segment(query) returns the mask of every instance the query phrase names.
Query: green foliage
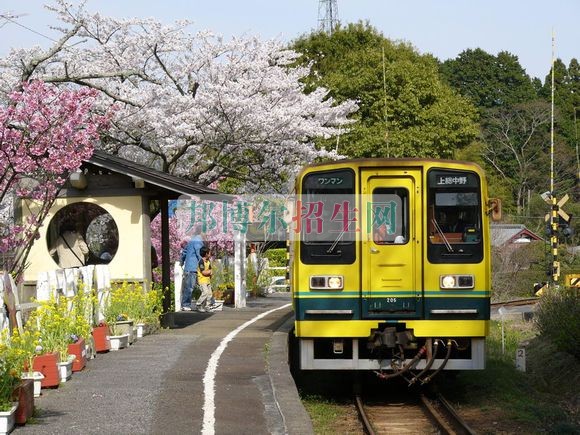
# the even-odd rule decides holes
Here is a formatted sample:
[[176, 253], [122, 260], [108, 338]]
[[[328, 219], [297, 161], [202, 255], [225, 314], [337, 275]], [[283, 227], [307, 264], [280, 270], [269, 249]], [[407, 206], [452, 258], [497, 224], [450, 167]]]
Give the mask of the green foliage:
[[66, 297], [60, 297], [57, 301], [53, 298], [47, 301], [41, 301], [37, 310], [33, 311], [28, 321], [31, 326], [35, 325], [40, 333], [40, 340], [43, 352], [47, 353], [56, 352], [60, 353], [60, 362], [67, 362], [68, 358], [68, 346], [73, 340], [73, 333], [76, 319], [70, 315], [69, 303]]
[[136, 323], [144, 323], [157, 325], [159, 316], [162, 310], [162, 292], [158, 289], [153, 288], [147, 292], [140, 283], [133, 283], [123, 282], [122, 284], [111, 289], [104, 311], [105, 320], [111, 330], [112, 335], [117, 335], [116, 322], [121, 321], [131, 320]]
[[[561, 356], [543, 342], [538, 342], [538, 337], [534, 337], [535, 332], [532, 324], [512, 321], [504, 323], [505, 352], [502, 352], [501, 337], [501, 323], [492, 321], [487, 342], [487, 356], [486, 369], [482, 371], [464, 371], [455, 378], [448, 378], [438, 384], [445, 397], [450, 397], [466, 406], [475, 406], [485, 408], [495, 419], [500, 418], [510, 423], [504, 428], [501, 423], [495, 429], [499, 433], [511, 433], [517, 426], [517, 433], [575, 433], [574, 416], [566, 413], [566, 406], [576, 395], [578, 363], [571, 360], [565, 360], [566, 366], [561, 366]], [[530, 366], [526, 373], [516, 370], [514, 363], [516, 349], [524, 341], [530, 340], [527, 362], [526, 366]], [[534, 373], [539, 368], [538, 363], [542, 366], [542, 373]], [[497, 433], [488, 431], [478, 427], [482, 433]]]
[[270, 249], [262, 253], [263, 257], [268, 259], [268, 263], [270, 267], [287, 267], [287, 250], [283, 248], [278, 248], [276, 249]]
[[[580, 116], [580, 66], [578, 60], [573, 57], [568, 67], [559, 59], [555, 60], [554, 69], [554, 102], [560, 116], [555, 126], [556, 133], [562, 136], [570, 148], [574, 149], [578, 143], [578, 130], [577, 121]], [[551, 85], [552, 81], [551, 72], [545, 78], [544, 85], [540, 92], [543, 98], [547, 101], [551, 101]]]
[[497, 56], [492, 55], [479, 48], [475, 49], [468, 49], [459, 54], [456, 59], [447, 60], [441, 64], [440, 70], [446, 81], [460, 93], [469, 98], [478, 108], [507, 107], [537, 98], [537, 92], [530, 78], [520, 64], [517, 57], [505, 51], [500, 52]]
[[341, 136], [338, 146], [335, 142], [323, 142], [319, 144], [328, 148], [337, 148], [339, 153], [354, 157], [451, 157], [454, 150], [467, 145], [477, 135], [476, 110], [467, 100], [461, 97], [441, 80], [436, 60], [431, 55], [420, 55], [408, 44], [391, 42], [369, 24], [358, 23], [339, 28], [330, 35], [320, 32], [304, 36], [294, 42], [293, 48], [303, 54], [302, 64], [312, 64], [312, 71], [307, 80], [308, 90], [321, 85], [329, 89], [329, 95], [339, 101], [354, 99], [359, 102], [359, 111], [353, 116], [358, 122], [352, 126], [350, 131]]
[[259, 291], [258, 282], [258, 271], [257, 271], [253, 261], [247, 261], [245, 270], [246, 274], [246, 285], [247, 291], [251, 293], [255, 298], [258, 294], [258, 289]]
[[12, 346], [9, 329], [0, 331], [0, 412], [11, 410], [13, 399], [13, 391], [19, 383], [22, 370], [22, 357], [17, 346]]
[[580, 320], [580, 306], [578, 293], [576, 289], [568, 290], [562, 288], [550, 290], [541, 296], [535, 315], [535, 321], [539, 332], [553, 342], [557, 349], [570, 354], [580, 361]]
[[522, 342], [531, 339], [537, 334], [533, 329], [533, 324], [529, 323], [525, 324], [525, 328], [521, 327], [518, 322], [505, 320], [504, 322], [498, 321], [490, 321], [490, 329], [487, 341], [487, 357], [488, 361], [504, 362], [514, 364], [515, 360], [516, 351]]

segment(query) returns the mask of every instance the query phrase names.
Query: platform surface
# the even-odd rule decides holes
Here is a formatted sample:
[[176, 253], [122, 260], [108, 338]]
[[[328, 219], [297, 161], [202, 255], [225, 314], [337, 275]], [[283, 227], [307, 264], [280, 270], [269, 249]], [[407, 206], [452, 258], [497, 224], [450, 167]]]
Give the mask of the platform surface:
[[312, 425], [300, 401], [287, 364], [287, 333], [292, 324], [292, 314], [289, 294], [275, 294], [266, 297], [248, 300], [248, 307], [241, 309], [226, 307], [221, 312], [209, 313], [186, 312], [176, 313], [177, 329], [165, 329], [141, 339], [127, 349], [97, 355], [82, 372], [75, 373], [69, 381], [52, 390], [44, 390], [35, 402], [38, 412], [33, 422], [15, 429], [14, 434], [36, 433], [41, 434], [186, 434], [190, 433], [243, 434], [312, 434]]

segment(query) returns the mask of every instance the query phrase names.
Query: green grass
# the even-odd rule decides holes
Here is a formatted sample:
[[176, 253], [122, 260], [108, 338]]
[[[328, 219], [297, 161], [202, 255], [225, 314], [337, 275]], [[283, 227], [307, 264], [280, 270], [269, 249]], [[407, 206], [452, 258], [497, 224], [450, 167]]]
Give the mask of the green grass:
[[[502, 323], [492, 321], [487, 342], [487, 358], [486, 369], [482, 371], [464, 371], [454, 377], [441, 373], [435, 379], [442, 394], [452, 402], [474, 409], [479, 409], [483, 419], [499, 419], [512, 425], [515, 433], [570, 434], [580, 434], [577, 385], [580, 385], [580, 363], [574, 356], [557, 350], [556, 346], [546, 338], [538, 337], [533, 322], [505, 321], [503, 325], [503, 350], [502, 345]], [[348, 405], [353, 400], [348, 391], [330, 391], [338, 388], [338, 384], [346, 385], [350, 382], [345, 378], [338, 380], [327, 373], [307, 374], [302, 382], [301, 395], [304, 405], [311, 417], [316, 433], [325, 434], [341, 433], [341, 425], [348, 417]], [[526, 373], [519, 371], [515, 368], [516, 349], [524, 342], [528, 342], [526, 349]]]
[[314, 429], [316, 434], [331, 434], [336, 433], [336, 424], [337, 420], [343, 420], [345, 412], [345, 403], [338, 401], [338, 402], [323, 396], [315, 395], [307, 395], [302, 397], [302, 401], [306, 410], [310, 415]]
[[[535, 333], [530, 324], [514, 322], [504, 323], [504, 340], [505, 352], [502, 352], [502, 343], [501, 322], [492, 322], [489, 337], [487, 341], [488, 353], [487, 367], [484, 371], [462, 372], [455, 378], [439, 384], [443, 394], [462, 404], [477, 406], [484, 410], [500, 409], [511, 421], [521, 423], [533, 433], [580, 433], [580, 428], [574, 425], [574, 412], [566, 412], [566, 403], [574, 399], [578, 378], [579, 363], [572, 356], [558, 355], [539, 338], [535, 337]], [[515, 353], [518, 346], [522, 341], [531, 341], [526, 348], [526, 373], [516, 370], [515, 365]], [[561, 368], [552, 366], [559, 361], [566, 361]], [[563, 373], [568, 374], [558, 378]], [[542, 359], [546, 364], [541, 364]]]

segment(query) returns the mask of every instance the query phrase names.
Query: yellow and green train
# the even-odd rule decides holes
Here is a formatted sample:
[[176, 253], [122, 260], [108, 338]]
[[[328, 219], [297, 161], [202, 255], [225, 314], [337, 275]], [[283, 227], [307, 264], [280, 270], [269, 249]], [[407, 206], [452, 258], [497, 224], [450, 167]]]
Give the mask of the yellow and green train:
[[382, 378], [403, 375], [413, 382], [426, 382], [439, 370], [483, 370], [485, 363], [485, 340], [489, 330], [491, 281], [489, 219], [499, 219], [500, 202], [488, 197], [484, 173], [478, 165], [466, 162], [428, 159], [360, 159], [338, 161], [308, 166], [297, 176], [292, 236], [290, 244], [290, 282], [295, 313], [295, 340], [300, 370], [374, 370]]

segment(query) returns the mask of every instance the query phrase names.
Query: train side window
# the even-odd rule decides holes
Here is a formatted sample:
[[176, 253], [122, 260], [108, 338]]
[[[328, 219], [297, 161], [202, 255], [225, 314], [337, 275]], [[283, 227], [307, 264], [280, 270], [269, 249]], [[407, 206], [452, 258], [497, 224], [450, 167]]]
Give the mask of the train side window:
[[405, 244], [409, 239], [409, 194], [407, 190], [403, 188], [384, 188], [380, 187], [373, 190], [372, 198], [371, 213], [369, 217], [374, 243], [379, 245], [392, 244]]

